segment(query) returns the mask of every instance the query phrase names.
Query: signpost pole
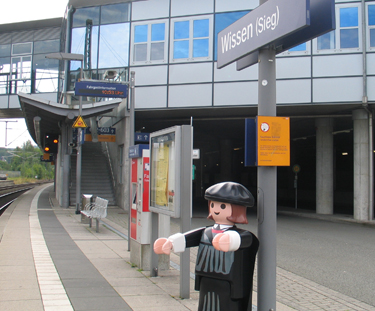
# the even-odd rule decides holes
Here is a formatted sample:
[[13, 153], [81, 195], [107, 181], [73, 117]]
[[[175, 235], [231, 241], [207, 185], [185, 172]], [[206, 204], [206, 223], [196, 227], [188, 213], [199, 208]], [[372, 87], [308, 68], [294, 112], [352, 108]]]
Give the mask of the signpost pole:
[[[182, 162], [181, 168], [180, 183], [181, 193], [180, 200], [181, 204], [180, 217], [180, 228], [181, 232], [187, 232], [191, 230], [191, 219], [192, 197], [192, 127], [189, 125], [183, 125], [182, 128], [181, 164]], [[188, 248], [182, 253], [180, 253], [180, 297], [184, 299], [190, 298], [190, 249]]]
[[[258, 258], [258, 311], [272, 311], [276, 310], [276, 224], [276, 200], [277, 178], [277, 166], [258, 166], [258, 236], [260, 243]], [[258, 116], [276, 116], [276, 80], [275, 57], [275, 52], [274, 48], [270, 47], [266, 49], [259, 50], [259, 69], [258, 92]], [[260, 4], [267, 1], [260, 0]]]
[[[134, 113], [135, 105], [135, 96], [134, 92], [135, 88], [135, 72], [131, 70], [130, 83], [130, 107], [129, 128], [129, 148], [131, 147], [130, 146], [134, 145], [134, 137], [135, 117], [135, 111]], [[128, 233], [130, 237], [131, 217], [131, 212], [132, 204], [130, 200], [129, 201], [129, 210], [128, 229]], [[129, 180], [128, 186], [130, 192], [131, 182], [131, 161], [129, 161], [129, 175], [128, 182]], [[130, 244], [130, 240], [129, 238], [128, 245], [128, 250], [129, 252], [131, 247]]]
[[[76, 170], [76, 209], [75, 214], [80, 214], [81, 200], [81, 177], [82, 155], [82, 148], [81, 144], [82, 144], [81, 140], [82, 130], [81, 128], [78, 128], [77, 135], [77, 145], [76, 149], [77, 153]], [[82, 113], [82, 96], [79, 96], [79, 117], [81, 117]], [[83, 61], [81, 61], [80, 75], [80, 79], [84, 78], [83, 77]]]

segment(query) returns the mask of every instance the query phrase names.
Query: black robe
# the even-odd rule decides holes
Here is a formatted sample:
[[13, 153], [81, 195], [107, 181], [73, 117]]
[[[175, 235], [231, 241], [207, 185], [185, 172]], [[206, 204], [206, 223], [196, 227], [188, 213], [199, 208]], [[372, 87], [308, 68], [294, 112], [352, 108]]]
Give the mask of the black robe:
[[216, 250], [212, 245], [212, 241], [215, 235], [212, 231], [212, 227], [202, 228], [185, 233], [186, 247], [199, 246], [196, 263], [196, 270], [195, 289], [200, 291], [199, 303], [199, 307], [198, 311], [223, 311], [227, 310], [234, 311], [251, 310], [251, 305], [253, 276], [256, 254], [259, 246], [259, 242], [255, 235], [248, 231], [233, 226], [224, 231], [230, 230], [238, 232], [241, 238], [239, 250], [226, 252]]

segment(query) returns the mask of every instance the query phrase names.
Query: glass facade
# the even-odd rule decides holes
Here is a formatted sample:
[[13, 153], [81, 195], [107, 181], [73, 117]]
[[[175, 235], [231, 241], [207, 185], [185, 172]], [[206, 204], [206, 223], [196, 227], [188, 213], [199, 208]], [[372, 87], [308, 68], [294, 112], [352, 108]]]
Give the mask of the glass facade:
[[[78, 9], [74, 12], [73, 17], [71, 39], [71, 53], [84, 54], [84, 78], [103, 80], [105, 76], [106, 69], [112, 69], [118, 72], [117, 79], [126, 79], [127, 73], [126, 67], [129, 65], [129, 58], [130, 26], [129, 20], [130, 14], [130, 5], [127, 3], [116, 4]], [[70, 89], [74, 88], [74, 82], [79, 76], [80, 62], [70, 61]], [[87, 26], [87, 21], [91, 21], [92, 27]]]
[[[129, 65], [138, 65], [163, 64], [170, 62], [190, 62], [217, 61], [217, 37], [219, 32], [251, 11], [251, 10], [172, 17], [165, 16], [162, 18], [131, 20], [131, 1], [117, 4], [77, 8], [72, 15], [70, 52], [85, 55], [85, 65], [84, 69], [85, 77], [102, 80], [105, 76], [107, 70], [112, 69], [118, 71], [117, 79], [127, 79]], [[58, 91], [58, 69], [59, 65], [58, 61], [44, 59], [46, 54], [60, 51], [60, 39], [31, 41], [29, 42], [21, 42], [6, 44], [0, 44], [0, 94], [12, 94], [20, 91], [28, 93], [53, 92]], [[366, 16], [362, 17], [360, 1], [347, 1], [336, 4], [336, 29], [313, 40], [314, 46], [314, 53], [346, 53], [354, 51], [360, 51], [362, 47], [361, 20], [365, 17], [367, 25], [366, 41], [369, 49], [375, 48], [375, 1], [366, 1]], [[70, 64], [71, 90], [78, 75], [81, 63], [72, 61]], [[310, 50], [310, 43], [303, 43], [289, 50], [289, 56], [299, 56], [302, 52]], [[89, 33], [86, 25], [88, 20], [93, 24]]]
[[59, 64], [57, 60], [46, 59], [45, 55], [49, 53], [58, 52], [60, 49], [60, 39], [50, 40], [0, 45], [0, 94], [16, 94], [19, 92], [28, 93], [57, 92], [58, 88], [58, 82]]

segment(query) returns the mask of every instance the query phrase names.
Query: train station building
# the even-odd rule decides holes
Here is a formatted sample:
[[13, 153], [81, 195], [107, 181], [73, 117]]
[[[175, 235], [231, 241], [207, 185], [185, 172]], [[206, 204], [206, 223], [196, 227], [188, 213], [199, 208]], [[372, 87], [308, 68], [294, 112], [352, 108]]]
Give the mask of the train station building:
[[[111, 83], [131, 83], [134, 76], [135, 132], [147, 134], [172, 126], [192, 123], [194, 128], [193, 148], [199, 150], [200, 158], [194, 159], [193, 204], [199, 204], [206, 189], [214, 183], [231, 180], [242, 183], [253, 192], [257, 193], [257, 168], [244, 166], [245, 118], [256, 118], [258, 103], [258, 64], [237, 72], [235, 62], [221, 69], [217, 68], [217, 38], [219, 32], [258, 6], [258, 0], [155, 0], [141, 1], [107, 0], [70, 0], [63, 18], [0, 25], [0, 118], [25, 118], [29, 133], [42, 149], [46, 134], [59, 135], [58, 153], [55, 158], [56, 182], [56, 195], [60, 204], [65, 207], [75, 204], [75, 172], [77, 135], [71, 126], [80, 114], [91, 130], [82, 148], [82, 193], [93, 193], [109, 199], [112, 204], [129, 210], [129, 142], [131, 126], [129, 97], [118, 99], [81, 95], [81, 106], [74, 92], [75, 83], [80, 79], [107, 81]], [[290, 118], [290, 131], [291, 166], [278, 167], [277, 178], [278, 205], [313, 210], [321, 214], [339, 213], [353, 215], [354, 219], [367, 221], [374, 219], [373, 111], [375, 100], [375, 1], [335, 0], [335, 30], [278, 54], [276, 58], [276, 82], [277, 115]], [[47, 58], [46, 55], [59, 52], [83, 56], [79, 61]], [[297, 175], [291, 168], [296, 165], [301, 168]]]

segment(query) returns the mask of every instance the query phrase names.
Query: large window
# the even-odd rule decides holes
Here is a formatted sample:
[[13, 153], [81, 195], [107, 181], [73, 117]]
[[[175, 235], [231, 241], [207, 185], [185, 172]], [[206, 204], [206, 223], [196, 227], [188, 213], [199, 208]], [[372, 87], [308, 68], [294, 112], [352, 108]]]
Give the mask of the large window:
[[375, 5], [368, 5], [368, 20], [369, 38], [369, 47], [370, 49], [374, 49], [375, 47]]
[[325, 52], [325, 53], [341, 51], [359, 51], [361, 44], [361, 29], [359, 21], [361, 20], [361, 16], [359, 6], [340, 5], [336, 7], [336, 30], [332, 31], [317, 38], [316, 43], [316, 50], [319, 54], [319, 52]]
[[12, 45], [11, 69], [9, 93], [16, 94], [19, 92], [27, 93], [31, 93], [31, 76], [32, 54], [33, 45], [31, 41], [26, 43], [18, 43]]
[[8, 94], [10, 90], [9, 89], [10, 83], [9, 85], [10, 75], [10, 71], [11, 65], [10, 60], [11, 60], [10, 56], [8, 57], [1, 57], [0, 60], [0, 94]]
[[34, 81], [32, 93], [50, 92], [58, 92], [58, 84], [59, 62], [58, 60], [50, 59], [45, 58], [46, 54], [60, 51], [60, 40], [47, 40], [45, 41], [34, 41], [34, 53], [32, 67], [33, 69]]
[[203, 17], [197, 18], [193, 19], [179, 19], [173, 20], [172, 25], [171, 37], [172, 44], [171, 59], [173, 62], [184, 61], [194, 61], [207, 60], [212, 58], [212, 39], [210, 35], [212, 32], [212, 17]]
[[[73, 16], [73, 26], [71, 40], [71, 53], [84, 54], [84, 72], [85, 78], [97, 79], [106, 76], [98, 69], [119, 69], [118, 77], [122, 77], [124, 72], [123, 68], [128, 66], [129, 36], [130, 31], [129, 26], [129, 22], [130, 12], [128, 3], [117, 4], [77, 9]], [[73, 79], [78, 76], [81, 63], [76, 61], [70, 61], [70, 68], [71, 72], [70, 77]]]
[[58, 76], [59, 64], [58, 60], [45, 59], [45, 55], [49, 53], [58, 52], [60, 49], [60, 40], [50, 40], [0, 45], [0, 94], [16, 94], [19, 92], [28, 93], [57, 92], [58, 88]]
[[133, 25], [133, 39], [132, 62], [133, 64], [162, 63], [166, 61], [167, 53], [166, 45], [167, 23], [159, 20], [153, 23], [147, 24], [137, 24]]

